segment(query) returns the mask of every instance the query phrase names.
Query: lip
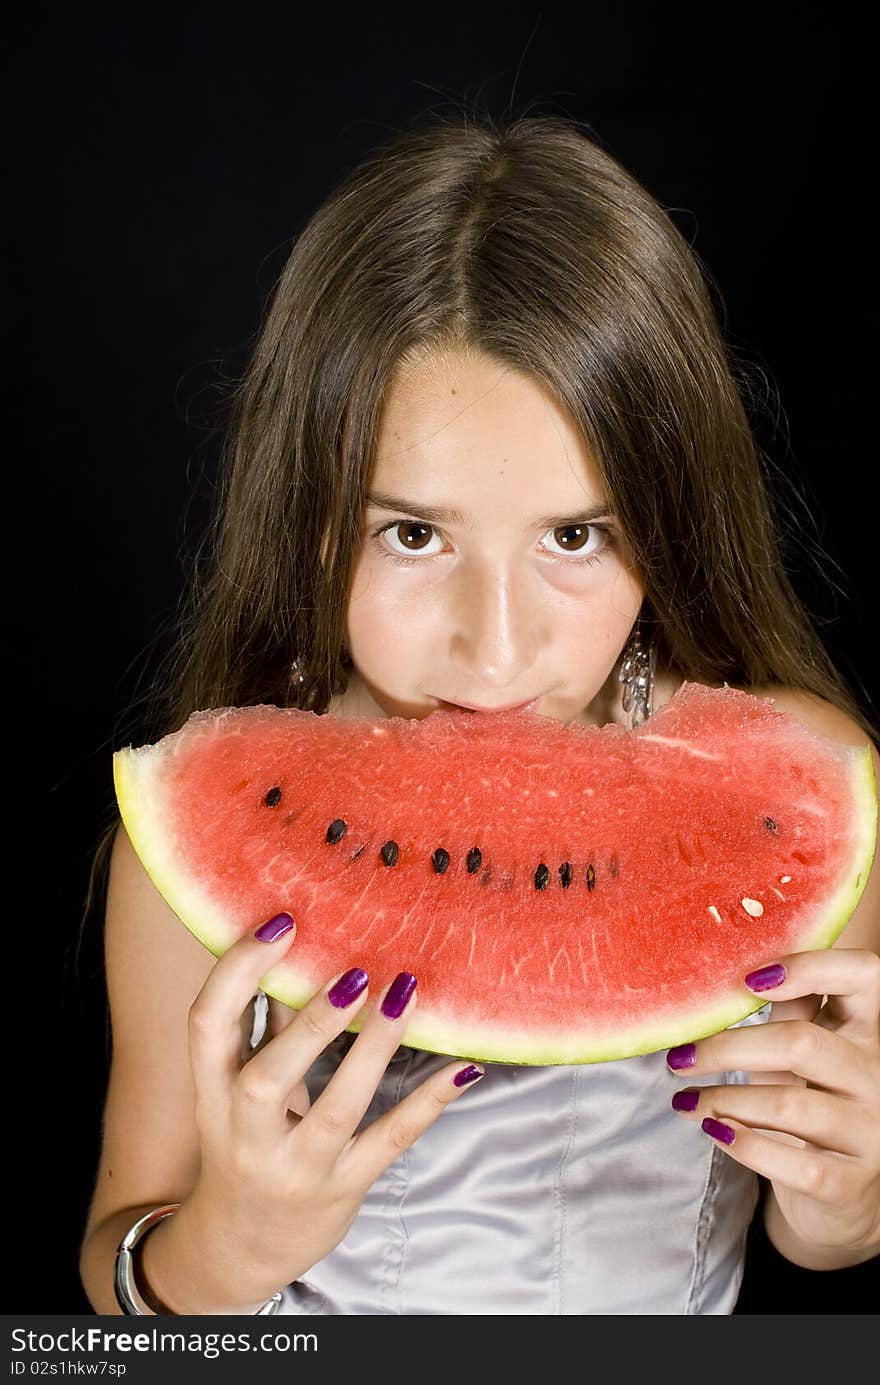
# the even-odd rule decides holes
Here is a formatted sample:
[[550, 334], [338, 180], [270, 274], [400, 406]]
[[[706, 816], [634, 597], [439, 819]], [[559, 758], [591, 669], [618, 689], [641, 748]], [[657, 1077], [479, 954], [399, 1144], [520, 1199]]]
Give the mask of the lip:
[[484, 714], [493, 714], [516, 711], [531, 712], [535, 710], [541, 697], [538, 697], [529, 702], [491, 708], [477, 706], [473, 704], [448, 702], [438, 699], [438, 705], [442, 708], [450, 710], [460, 710], [464, 709], [472, 712]]

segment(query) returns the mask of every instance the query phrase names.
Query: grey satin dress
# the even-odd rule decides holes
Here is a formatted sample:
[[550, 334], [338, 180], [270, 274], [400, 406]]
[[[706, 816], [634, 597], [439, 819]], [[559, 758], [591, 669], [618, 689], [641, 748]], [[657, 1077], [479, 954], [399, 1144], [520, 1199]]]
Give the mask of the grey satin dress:
[[[742, 1278], [746, 1234], [758, 1197], [758, 1177], [724, 1152], [693, 1122], [671, 1111], [671, 1094], [683, 1086], [746, 1082], [744, 1071], [695, 1077], [670, 1074], [663, 1052], [600, 1064], [539, 1067], [486, 1063], [484, 1077], [464, 1092], [373, 1184], [343, 1242], [283, 1292], [282, 1314], [297, 1315], [722, 1315], [733, 1312]], [[451, 1058], [401, 1046], [389, 1064], [360, 1128], [386, 1112]], [[314, 1103], [357, 1036], [342, 1034], [322, 1053], [305, 1076]], [[267, 999], [260, 991], [254, 1001], [253, 1048], [265, 1031]], [[769, 1003], [740, 1024], [761, 1023], [769, 1017]]]

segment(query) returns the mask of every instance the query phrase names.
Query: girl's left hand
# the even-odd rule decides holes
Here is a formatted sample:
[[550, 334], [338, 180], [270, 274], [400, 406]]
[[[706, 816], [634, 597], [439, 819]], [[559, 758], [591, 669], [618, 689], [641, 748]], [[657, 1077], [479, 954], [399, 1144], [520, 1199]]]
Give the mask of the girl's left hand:
[[[678, 1078], [746, 1069], [750, 1085], [699, 1086], [694, 1110], [683, 1110], [734, 1159], [770, 1180], [780, 1211], [793, 1232], [804, 1241], [826, 1247], [880, 1248], [880, 957], [868, 950], [833, 949], [791, 954], [749, 976], [750, 988], [773, 1002], [772, 1022], [731, 1029], [667, 1052], [667, 1063]], [[760, 988], [761, 972], [785, 976], [773, 989]], [[681, 1110], [679, 1092], [674, 1109]]]

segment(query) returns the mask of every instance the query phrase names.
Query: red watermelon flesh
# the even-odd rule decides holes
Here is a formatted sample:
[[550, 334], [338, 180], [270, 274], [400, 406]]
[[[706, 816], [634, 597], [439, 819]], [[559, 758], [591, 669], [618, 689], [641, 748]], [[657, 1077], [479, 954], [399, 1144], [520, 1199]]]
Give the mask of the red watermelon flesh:
[[153, 882], [184, 924], [218, 957], [246, 931], [283, 909], [293, 914], [298, 928], [288, 953], [260, 982], [265, 993], [299, 1009], [335, 974], [356, 965], [368, 970], [374, 995], [402, 969], [418, 977], [418, 1003], [401, 1039], [408, 1046], [478, 1059], [531, 1064], [596, 1062], [648, 1052], [718, 1032], [764, 1004], [743, 986], [745, 973], [786, 953], [831, 946], [853, 912], [868, 878], [876, 840], [877, 791], [869, 747], [846, 747], [816, 735], [762, 697], [688, 682], [635, 732], [613, 724], [595, 729], [519, 712], [482, 716], [440, 709], [424, 719], [349, 720], [268, 705], [195, 712], [181, 729], [154, 744], [114, 754], [115, 791], [127, 832]]

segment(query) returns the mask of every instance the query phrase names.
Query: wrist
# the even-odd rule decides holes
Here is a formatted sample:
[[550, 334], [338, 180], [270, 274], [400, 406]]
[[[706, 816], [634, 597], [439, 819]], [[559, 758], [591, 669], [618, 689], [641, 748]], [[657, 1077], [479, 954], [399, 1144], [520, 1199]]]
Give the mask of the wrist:
[[802, 1268], [818, 1271], [829, 1271], [855, 1267], [880, 1256], [880, 1240], [869, 1239], [858, 1244], [838, 1246], [806, 1241], [795, 1232], [786, 1220], [777, 1202], [773, 1188], [769, 1186], [767, 1191], [763, 1215], [763, 1222], [767, 1237], [777, 1252], [792, 1263]]
[[263, 1291], [262, 1281], [258, 1284], [250, 1266], [241, 1257], [236, 1247], [230, 1247], [211, 1221], [202, 1218], [191, 1198], [181, 1204], [176, 1213], [158, 1223], [138, 1246], [139, 1256], [135, 1261], [135, 1273], [147, 1305], [152, 1308], [155, 1301], [176, 1316], [195, 1315], [256, 1315], [279, 1288], [277, 1284]]

